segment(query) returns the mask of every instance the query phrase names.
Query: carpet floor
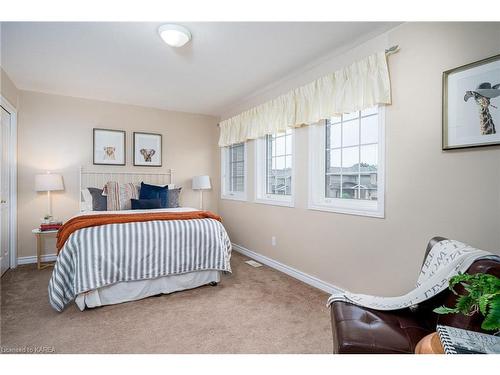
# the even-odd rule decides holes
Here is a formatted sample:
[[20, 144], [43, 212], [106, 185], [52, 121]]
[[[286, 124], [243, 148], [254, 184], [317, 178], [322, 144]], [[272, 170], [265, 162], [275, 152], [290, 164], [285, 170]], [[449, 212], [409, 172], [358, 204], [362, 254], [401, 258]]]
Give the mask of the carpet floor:
[[58, 353], [332, 353], [332, 342], [329, 312], [325, 305], [328, 295], [269, 267], [254, 268], [244, 263], [247, 258], [233, 251], [231, 263], [233, 271], [232, 275], [224, 275], [217, 287], [206, 286], [191, 290], [115, 305], [86, 310], [81, 313], [73, 302], [61, 314], [54, 311], [48, 303], [47, 288], [52, 268], [39, 271], [32, 265], [23, 266], [7, 271], [1, 279], [1, 327], [0, 336], [2, 351], [25, 347], [46, 347]]

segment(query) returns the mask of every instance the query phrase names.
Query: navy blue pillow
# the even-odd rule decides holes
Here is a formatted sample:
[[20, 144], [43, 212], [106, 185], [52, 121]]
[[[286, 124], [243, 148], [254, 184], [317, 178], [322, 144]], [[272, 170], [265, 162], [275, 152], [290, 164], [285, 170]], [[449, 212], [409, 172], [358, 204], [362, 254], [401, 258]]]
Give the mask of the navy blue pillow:
[[140, 209], [154, 209], [161, 208], [161, 203], [160, 199], [131, 199], [131, 207], [133, 210]]
[[139, 197], [140, 200], [145, 199], [160, 199], [161, 208], [168, 208], [168, 186], [163, 186], [151, 185], [141, 182], [141, 187]]

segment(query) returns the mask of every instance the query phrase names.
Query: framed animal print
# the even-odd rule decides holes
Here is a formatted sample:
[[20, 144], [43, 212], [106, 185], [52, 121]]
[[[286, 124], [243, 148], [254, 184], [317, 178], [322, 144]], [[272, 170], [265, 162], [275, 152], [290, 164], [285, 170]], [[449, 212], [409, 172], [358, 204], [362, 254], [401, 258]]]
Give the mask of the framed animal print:
[[495, 145], [500, 144], [500, 54], [492, 57], [449, 70], [443, 73], [443, 139], [442, 146], [443, 150]]
[[126, 163], [126, 152], [125, 148], [126, 140], [126, 135], [125, 131], [117, 130], [93, 128], [93, 165], [117, 165], [124, 166]]
[[162, 167], [162, 135], [153, 133], [133, 132], [133, 146], [134, 160], [133, 162], [134, 166], [143, 166]]

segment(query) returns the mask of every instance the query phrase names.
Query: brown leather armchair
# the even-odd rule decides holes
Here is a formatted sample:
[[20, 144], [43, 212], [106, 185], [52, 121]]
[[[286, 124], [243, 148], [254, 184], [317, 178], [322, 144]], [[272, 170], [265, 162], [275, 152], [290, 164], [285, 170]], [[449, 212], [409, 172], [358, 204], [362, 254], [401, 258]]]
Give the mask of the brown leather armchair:
[[[436, 307], [442, 305], [453, 306], [457, 297], [450, 291], [446, 290], [429, 300], [421, 304], [415, 309], [404, 309], [393, 311], [379, 311], [365, 308], [343, 302], [334, 302], [331, 306], [331, 314], [333, 337], [333, 349], [334, 353], [364, 354], [368, 353], [391, 354], [405, 354], [414, 353], [416, 344], [425, 336], [435, 331], [437, 323], [481, 332], [480, 324], [481, 320], [478, 315], [469, 317], [457, 314], [441, 315], [435, 314], [432, 310]], [[500, 277], [500, 262], [493, 260], [478, 260], [472, 264], [466, 273], [488, 273]], [[440, 237], [434, 237], [429, 241], [424, 258], [435, 243], [446, 238]]]

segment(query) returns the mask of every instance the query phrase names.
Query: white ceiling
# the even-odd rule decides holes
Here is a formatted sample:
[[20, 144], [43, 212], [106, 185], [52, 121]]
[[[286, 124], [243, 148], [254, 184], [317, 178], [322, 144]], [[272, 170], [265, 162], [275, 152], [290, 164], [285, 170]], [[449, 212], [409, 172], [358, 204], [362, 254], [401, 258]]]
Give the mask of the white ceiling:
[[191, 31], [193, 38], [191, 43], [179, 49], [172, 48], [163, 43], [157, 33], [158, 23], [60, 23], [4, 22], [1, 26], [1, 66], [20, 89], [37, 91], [188, 112], [219, 115], [250, 94], [298, 70], [303, 66], [343, 46], [372, 37], [393, 27], [395, 23], [336, 23], [181, 23]]

